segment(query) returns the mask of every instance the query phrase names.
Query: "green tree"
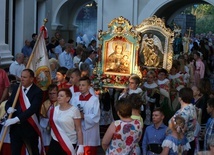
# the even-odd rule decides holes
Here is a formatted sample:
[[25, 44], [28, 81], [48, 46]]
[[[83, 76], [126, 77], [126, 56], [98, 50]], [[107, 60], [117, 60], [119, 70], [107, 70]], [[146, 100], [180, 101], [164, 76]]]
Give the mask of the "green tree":
[[190, 13], [196, 16], [196, 33], [206, 33], [210, 31], [213, 31], [214, 29], [214, 23], [213, 25], [214, 17], [214, 6], [207, 4], [201, 4], [197, 5], [194, 5], [185, 9], [184, 12], [186, 14], [190, 14]]

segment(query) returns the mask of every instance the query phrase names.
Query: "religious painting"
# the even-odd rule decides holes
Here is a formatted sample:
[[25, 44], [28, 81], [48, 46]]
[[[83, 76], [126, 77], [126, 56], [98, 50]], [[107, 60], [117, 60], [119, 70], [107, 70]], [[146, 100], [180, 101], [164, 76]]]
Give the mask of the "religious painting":
[[100, 46], [102, 50], [102, 59], [98, 64], [97, 71], [98, 75], [103, 87], [123, 88], [127, 87], [129, 78], [131, 74], [140, 74], [140, 71], [137, 66], [138, 52], [140, 37], [138, 33], [136, 33], [132, 30], [132, 26], [128, 20], [121, 16], [112, 20], [108, 26], [109, 30], [105, 32], [101, 31], [99, 33]]
[[109, 74], [113, 74], [118, 73], [126, 75], [130, 75], [131, 73], [131, 64], [132, 58], [131, 60], [133, 53], [130, 51], [133, 51], [133, 44], [124, 38], [122, 37], [115, 37], [110, 40], [105, 42], [105, 50], [107, 50], [103, 53], [105, 53], [104, 58], [104, 73]]
[[160, 18], [156, 18], [158, 17], [154, 16], [147, 19], [143, 20], [141, 24], [136, 26], [135, 25], [135, 30], [141, 34], [141, 39], [139, 51], [139, 64], [142, 68], [153, 69], [165, 68], [169, 71], [171, 69], [173, 56], [173, 48], [174, 32], [167, 28], [166, 27], [164, 21]]
[[43, 91], [47, 90], [48, 87], [51, 83], [50, 68], [47, 66], [41, 66], [37, 68], [35, 73], [36, 77], [35, 81], [36, 85], [42, 89]]

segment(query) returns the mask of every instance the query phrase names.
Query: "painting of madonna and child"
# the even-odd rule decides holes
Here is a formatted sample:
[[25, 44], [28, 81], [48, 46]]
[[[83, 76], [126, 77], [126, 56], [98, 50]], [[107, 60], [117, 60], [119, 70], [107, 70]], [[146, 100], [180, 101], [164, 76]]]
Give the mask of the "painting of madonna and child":
[[133, 44], [124, 39], [116, 40], [112, 40], [106, 43], [106, 49], [104, 57], [104, 72], [108, 74], [115, 74], [117, 73], [126, 75], [130, 75], [132, 70], [131, 71], [132, 67], [133, 48]]

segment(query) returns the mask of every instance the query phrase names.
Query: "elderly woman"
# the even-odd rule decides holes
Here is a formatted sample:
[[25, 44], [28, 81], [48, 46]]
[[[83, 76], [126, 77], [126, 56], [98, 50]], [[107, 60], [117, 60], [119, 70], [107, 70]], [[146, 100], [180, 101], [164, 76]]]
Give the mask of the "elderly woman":
[[54, 59], [56, 58], [52, 58], [48, 60], [50, 61], [49, 62], [51, 71], [51, 80], [54, 81], [56, 77], [57, 70], [59, 67], [58, 60]]
[[59, 90], [57, 100], [59, 105], [54, 108], [53, 107], [50, 111], [50, 119], [51, 133], [51, 137], [52, 137], [47, 155], [63, 155], [76, 154], [75, 149], [78, 143], [79, 146], [77, 151], [77, 155], [82, 155], [84, 154], [83, 143], [83, 138], [81, 126], [81, 116], [79, 111], [76, 107], [72, 106], [69, 102], [71, 98], [72, 95], [69, 89], [65, 88], [63, 88]]
[[160, 91], [159, 86], [155, 83], [156, 75], [154, 71], [151, 70], [147, 73], [146, 78], [146, 82], [143, 84], [142, 89], [144, 93], [143, 98], [144, 96], [145, 105], [146, 103], [145, 109], [144, 124], [147, 126], [151, 124], [152, 124], [152, 114], [155, 107], [160, 107], [160, 102], [159, 104], [160, 98]]

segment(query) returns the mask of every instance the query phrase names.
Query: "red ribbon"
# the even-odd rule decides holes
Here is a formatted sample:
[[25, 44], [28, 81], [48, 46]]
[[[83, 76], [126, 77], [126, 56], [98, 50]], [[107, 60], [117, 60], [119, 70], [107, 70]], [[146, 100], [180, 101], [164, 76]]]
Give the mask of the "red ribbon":
[[47, 29], [44, 25], [40, 27], [40, 31], [43, 31], [44, 35], [44, 39], [47, 38], [48, 38], [48, 33]]

